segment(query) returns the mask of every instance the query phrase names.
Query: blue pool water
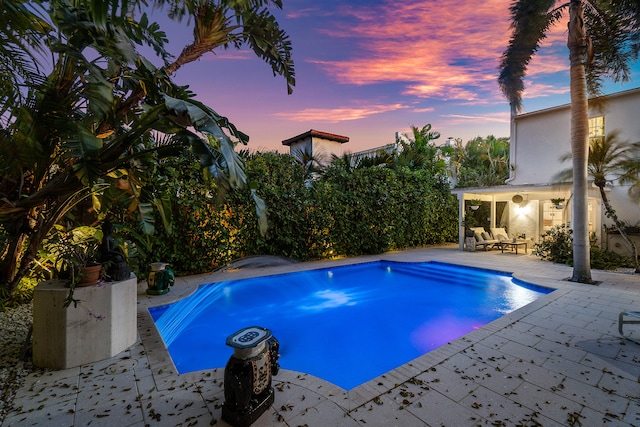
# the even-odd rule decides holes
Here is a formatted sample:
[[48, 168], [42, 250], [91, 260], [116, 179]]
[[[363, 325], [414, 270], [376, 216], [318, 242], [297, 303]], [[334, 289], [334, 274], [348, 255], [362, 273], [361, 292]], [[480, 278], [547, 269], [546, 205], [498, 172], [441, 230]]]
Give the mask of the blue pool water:
[[513, 281], [507, 274], [434, 262], [414, 263], [379, 261], [353, 265], [203, 285], [190, 297], [166, 306], [151, 308], [151, 313], [179, 373], [224, 367], [233, 350], [225, 345], [226, 337], [247, 326], [260, 326], [269, 328], [280, 342], [281, 368], [307, 373], [322, 378], [348, 390], [374, 378], [531, 302], [554, 290]]

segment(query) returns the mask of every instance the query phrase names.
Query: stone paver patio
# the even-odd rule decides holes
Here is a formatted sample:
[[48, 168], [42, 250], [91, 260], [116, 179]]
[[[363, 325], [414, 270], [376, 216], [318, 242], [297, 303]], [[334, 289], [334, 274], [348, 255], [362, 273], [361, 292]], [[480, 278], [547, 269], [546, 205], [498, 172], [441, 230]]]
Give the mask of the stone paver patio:
[[[601, 283], [597, 286], [576, 284], [563, 280], [571, 276], [571, 268], [542, 261], [528, 255], [497, 251], [463, 252], [454, 247], [419, 249], [366, 257], [220, 272], [179, 279], [168, 295], [149, 297], [139, 286], [138, 305], [139, 342], [114, 358], [67, 370], [37, 372], [30, 375], [16, 396], [13, 409], [4, 420], [2, 426], [161, 426], [228, 425], [220, 419], [223, 401], [223, 368], [178, 375], [146, 308], [163, 304], [190, 294], [200, 284], [218, 281], [382, 259], [406, 261], [440, 261], [511, 272], [519, 279], [558, 290], [465, 336], [360, 386], [348, 391], [309, 375], [284, 369], [273, 379], [277, 397], [274, 404], [253, 426], [636, 426], [640, 426], [640, 346], [617, 336], [617, 315], [622, 310], [640, 310], [640, 279], [637, 275], [593, 271], [593, 278]], [[630, 324], [629, 329], [637, 328], [634, 336], [640, 338], [640, 328]]]

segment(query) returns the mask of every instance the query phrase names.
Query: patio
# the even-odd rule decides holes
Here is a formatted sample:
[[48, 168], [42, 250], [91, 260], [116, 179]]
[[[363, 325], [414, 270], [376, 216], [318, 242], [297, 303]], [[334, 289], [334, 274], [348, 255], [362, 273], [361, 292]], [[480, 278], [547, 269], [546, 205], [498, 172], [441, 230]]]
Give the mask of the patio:
[[640, 309], [640, 281], [637, 275], [593, 271], [593, 278], [601, 283], [597, 286], [576, 284], [563, 280], [571, 276], [571, 268], [542, 261], [528, 255], [508, 256], [500, 251], [466, 252], [450, 247], [418, 249], [375, 256], [247, 269], [221, 271], [211, 274], [178, 279], [168, 295], [148, 297], [141, 286], [138, 298], [138, 342], [114, 358], [76, 368], [31, 374], [16, 395], [14, 409], [3, 422], [3, 426], [31, 425], [92, 426], [157, 426], [228, 425], [220, 418], [223, 401], [223, 368], [182, 375], [178, 375], [147, 311], [147, 307], [166, 303], [190, 294], [199, 284], [379, 259], [410, 261], [434, 260], [511, 272], [519, 279], [558, 290], [465, 336], [360, 386], [348, 391], [302, 373], [282, 369], [274, 379], [276, 398], [274, 405], [253, 425], [258, 426], [522, 426], [602, 426], [640, 425], [640, 346], [620, 338], [616, 332], [619, 311]]

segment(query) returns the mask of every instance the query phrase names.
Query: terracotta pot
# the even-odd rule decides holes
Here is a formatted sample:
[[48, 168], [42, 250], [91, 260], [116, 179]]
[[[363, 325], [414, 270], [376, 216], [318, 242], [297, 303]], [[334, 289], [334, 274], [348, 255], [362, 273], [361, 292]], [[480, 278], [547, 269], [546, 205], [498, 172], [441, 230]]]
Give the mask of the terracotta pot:
[[79, 272], [80, 276], [80, 281], [75, 285], [79, 287], [84, 287], [93, 285], [97, 284], [100, 277], [102, 266], [101, 264], [97, 264], [81, 267]]

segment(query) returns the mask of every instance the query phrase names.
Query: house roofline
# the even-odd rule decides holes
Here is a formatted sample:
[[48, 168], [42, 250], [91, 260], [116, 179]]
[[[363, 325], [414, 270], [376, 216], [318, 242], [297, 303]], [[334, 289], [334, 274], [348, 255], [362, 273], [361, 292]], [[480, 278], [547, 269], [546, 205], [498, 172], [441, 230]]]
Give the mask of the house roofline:
[[501, 193], [523, 192], [528, 191], [530, 192], [535, 191], [550, 191], [567, 190], [572, 188], [572, 183], [559, 183], [557, 184], [534, 184], [512, 185], [505, 185], [489, 187], [479, 187], [457, 188], [451, 189], [452, 194], [474, 193], [478, 194]]
[[316, 137], [325, 139], [341, 143], [345, 143], [349, 141], [349, 137], [330, 133], [320, 131], [312, 129], [308, 131], [301, 134], [288, 139], [282, 141], [282, 145], [288, 146], [295, 142], [307, 138], [312, 137], [310, 138]]
[[[450, 192], [455, 195], [462, 195], [466, 193], [481, 194], [512, 193], [529, 193], [549, 191], [572, 191], [574, 185], [570, 182], [561, 182], [563, 183], [545, 184], [532, 184], [510, 185], [504, 185], [488, 187], [479, 187], [457, 188], [451, 189]], [[599, 191], [598, 187], [596, 187], [593, 180], [588, 180], [588, 191]], [[608, 192], [612, 190], [607, 186], [604, 190]]]
[[[570, 108], [572, 104], [568, 103], [566, 104], [560, 105], [547, 108], [530, 112], [521, 113], [514, 116], [515, 120], [539, 114], [543, 114], [556, 111]], [[640, 87], [636, 88], [595, 97], [589, 99], [589, 101], [596, 101], [615, 98], [619, 97], [632, 95], [640, 92]]]

